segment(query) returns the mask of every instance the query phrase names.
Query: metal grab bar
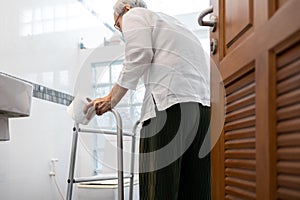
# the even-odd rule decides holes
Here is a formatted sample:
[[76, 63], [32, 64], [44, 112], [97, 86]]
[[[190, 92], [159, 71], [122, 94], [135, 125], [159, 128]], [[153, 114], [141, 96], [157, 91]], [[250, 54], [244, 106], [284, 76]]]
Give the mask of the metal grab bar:
[[[71, 200], [72, 198], [73, 184], [81, 182], [88, 182], [100, 180], [107, 180], [118, 179], [118, 200], [124, 200], [124, 180], [123, 178], [130, 178], [130, 190], [129, 199], [132, 200], [133, 198], [133, 192], [134, 170], [134, 163], [135, 141], [136, 131], [139, 124], [139, 120], [134, 126], [133, 129], [133, 133], [123, 133], [122, 128], [122, 122], [120, 114], [113, 108], [111, 111], [115, 117], [117, 124], [117, 133], [110, 131], [97, 130], [87, 129], [81, 129], [78, 124], [75, 124], [73, 130], [73, 139], [72, 143], [70, 161], [69, 176], [67, 181], [68, 183], [66, 200]], [[117, 135], [117, 159], [118, 171], [117, 169], [118, 177], [108, 177], [106, 178], [94, 177], [74, 178], [75, 165], [76, 157], [77, 146], [78, 136], [79, 132], [92, 133], [106, 134], [110, 134]], [[132, 144], [131, 171], [130, 175], [127, 175], [124, 177], [123, 168], [123, 135], [130, 136], [132, 137]]]

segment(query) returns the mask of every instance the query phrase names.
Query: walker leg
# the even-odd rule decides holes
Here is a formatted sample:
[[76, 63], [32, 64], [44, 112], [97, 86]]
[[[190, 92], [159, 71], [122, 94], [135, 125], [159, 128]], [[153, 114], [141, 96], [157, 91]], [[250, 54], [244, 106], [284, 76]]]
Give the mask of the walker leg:
[[129, 200], [133, 200], [133, 195], [134, 179], [134, 165], [135, 153], [134, 155], [135, 149], [135, 139], [136, 139], [134, 135], [132, 138], [132, 150], [131, 154], [132, 152], [131, 163], [131, 174], [130, 181]]
[[67, 195], [66, 200], [71, 200], [72, 198], [72, 193], [74, 181], [74, 172], [76, 156], [77, 145], [78, 135], [78, 125], [76, 124], [73, 129], [73, 138], [71, 152], [70, 160], [69, 175], [67, 182], [68, 182], [67, 193]]
[[132, 156], [131, 154], [131, 174], [130, 181], [129, 196], [129, 200], [133, 200], [133, 195], [134, 179], [134, 170], [135, 158], [135, 154], [136, 138], [136, 131], [138, 126], [140, 122], [138, 121], [137, 121], [134, 126], [133, 129], [132, 143], [131, 152]]
[[124, 200], [124, 192], [123, 167], [123, 144], [122, 121], [120, 115], [116, 110], [112, 109], [111, 111], [115, 116], [117, 123], [117, 154], [118, 172], [118, 200]]

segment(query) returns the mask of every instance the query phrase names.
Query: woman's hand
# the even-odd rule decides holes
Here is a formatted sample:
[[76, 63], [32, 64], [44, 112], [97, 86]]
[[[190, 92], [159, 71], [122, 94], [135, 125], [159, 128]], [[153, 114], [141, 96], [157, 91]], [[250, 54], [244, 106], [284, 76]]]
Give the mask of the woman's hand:
[[95, 110], [97, 115], [101, 115], [112, 109], [111, 96], [109, 95], [107, 96], [102, 98], [98, 98], [93, 101], [93, 106], [94, 104]]
[[101, 115], [105, 113], [110, 110], [111, 110], [112, 106], [111, 100], [111, 96], [109, 94], [108, 96], [101, 98], [94, 99], [93, 102], [91, 99], [87, 98], [87, 99], [89, 102], [83, 109], [84, 114], [86, 114], [86, 118], [89, 120], [91, 119], [94, 111], [96, 112], [96, 114], [100, 116]]
[[93, 112], [96, 112], [97, 115], [101, 115], [105, 113], [110, 110], [118, 104], [118, 103], [123, 97], [126, 93], [128, 89], [122, 87], [117, 84], [115, 84], [110, 93], [106, 96], [102, 98], [97, 98], [92, 101], [91, 99], [87, 98], [88, 103], [89, 102], [83, 109], [84, 114], [86, 114], [86, 118], [89, 120], [92, 118], [93, 114]]

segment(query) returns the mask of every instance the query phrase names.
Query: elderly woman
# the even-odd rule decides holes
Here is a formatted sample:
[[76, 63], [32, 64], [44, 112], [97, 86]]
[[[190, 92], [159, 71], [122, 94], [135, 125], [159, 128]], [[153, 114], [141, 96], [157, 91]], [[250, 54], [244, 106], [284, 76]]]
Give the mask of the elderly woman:
[[210, 116], [210, 103], [209, 66], [202, 47], [196, 36], [173, 17], [160, 13], [153, 12], [147, 9], [144, 0], [118, 0], [114, 7], [115, 28], [122, 32], [125, 42], [125, 56], [124, 65], [117, 82], [107, 96], [93, 100], [86, 108], [93, 107], [97, 115], [101, 115], [117, 105], [128, 89], [134, 90], [141, 78], [146, 89], [142, 107], [140, 120], [143, 124], [141, 131], [140, 144], [139, 174], [140, 200], [171, 200], [180, 199], [197, 200], [210, 199], [210, 154], [203, 158], [198, 157], [199, 150], [208, 131]]

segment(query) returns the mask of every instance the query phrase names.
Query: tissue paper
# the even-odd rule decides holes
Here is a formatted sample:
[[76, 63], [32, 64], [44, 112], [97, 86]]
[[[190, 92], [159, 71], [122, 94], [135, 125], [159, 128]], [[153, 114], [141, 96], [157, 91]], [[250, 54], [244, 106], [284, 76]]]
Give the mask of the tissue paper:
[[[76, 123], [80, 124], [87, 125], [89, 122], [95, 115], [96, 114], [94, 110], [92, 117], [89, 121], [86, 117], [86, 113], [85, 115], [83, 111], [84, 106], [88, 104], [89, 103], [86, 99], [86, 98], [80, 95], [77, 95], [72, 102], [67, 108], [67, 111], [68, 113]], [[89, 108], [92, 109], [92, 108], [93, 107]]]

